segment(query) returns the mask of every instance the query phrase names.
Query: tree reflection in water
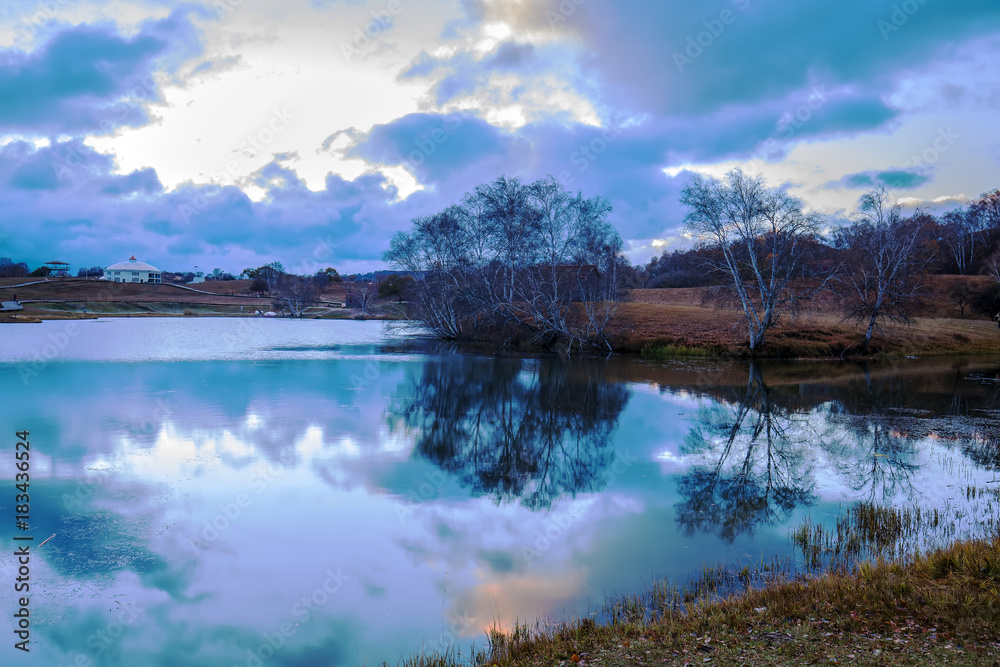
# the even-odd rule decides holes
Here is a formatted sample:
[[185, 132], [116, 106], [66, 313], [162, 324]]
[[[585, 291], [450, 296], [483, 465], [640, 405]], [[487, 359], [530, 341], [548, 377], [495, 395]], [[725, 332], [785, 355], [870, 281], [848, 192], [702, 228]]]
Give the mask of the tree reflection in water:
[[997, 408], [1000, 401], [1000, 369], [989, 373], [979, 373], [963, 379], [967, 382], [975, 381], [977, 385], [977, 392], [982, 398], [975, 410], [970, 410], [968, 399], [965, 400], [964, 414], [975, 414], [979, 417], [977, 421], [979, 426], [964, 439], [962, 448], [964, 453], [978, 465], [989, 470], [1000, 471], [1000, 412]]
[[564, 361], [554, 357], [540, 360], [494, 359], [457, 355], [427, 362], [419, 379], [408, 385], [397, 419], [418, 432], [416, 452], [452, 475], [475, 494], [492, 496], [497, 503], [519, 499], [523, 505], [533, 509], [548, 508], [559, 497], [603, 489], [615, 454], [610, 439], [630, 395], [626, 385], [609, 381], [604, 374], [604, 362], [593, 360]]
[[773, 400], [758, 363], [751, 363], [746, 388], [730, 403], [715, 401], [700, 409], [681, 449], [682, 454], [713, 462], [694, 466], [679, 479], [678, 486], [682, 500], [677, 506], [677, 520], [689, 537], [697, 531], [714, 532], [729, 543], [743, 533], [752, 534], [758, 526], [775, 524], [786, 519], [797, 506], [811, 504], [815, 499], [811, 465], [806, 460], [806, 442], [816, 436], [806, 416], [778, 406]]
[[905, 386], [894, 374], [874, 381], [869, 366], [865, 364], [861, 387], [852, 387], [852, 413], [839, 416], [838, 421], [844, 422], [849, 436], [828, 447], [828, 452], [834, 455], [837, 467], [850, 487], [868, 500], [875, 502], [893, 499], [900, 491], [910, 497], [914, 495], [913, 476], [919, 467], [914, 461], [916, 452], [914, 439], [909, 431], [915, 425], [909, 415], [901, 416], [899, 411], [914, 403], [913, 398], [906, 395]]

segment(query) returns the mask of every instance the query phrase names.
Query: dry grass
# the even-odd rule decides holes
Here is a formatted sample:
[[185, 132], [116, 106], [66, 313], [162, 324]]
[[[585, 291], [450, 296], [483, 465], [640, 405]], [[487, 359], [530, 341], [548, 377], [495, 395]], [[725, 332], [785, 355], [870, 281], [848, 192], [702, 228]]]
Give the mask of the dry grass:
[[[201, 283], [193, 287], [213, 294], [202, 294], [170, 285], [114, 284], [96, 279], [52, 279], [25, 287], [10, 287], [33, 279], [0, 279], [0, 299], [10, 299], [15, 292], [25, 304], [24, 312], [0, 315], [0, 322], [27, 322], [99, 315], [160, 316], [181, 315], [186, 309], [201, 315], [232, 316], [270, 309], [274, 300], [248, 293], [250, 280]], [[629, 301], [621, 305], [611, 327], [611, 339], [616, 351], [639, 353], [653, 359], [699, 356], [745, 357], [749, 355], [738, 311], [713, 305], [706, 300], [707, 288], [632, 290]], [[958, 309], [949, 295], [955, 284], [966, 283], [982, 287], [990, 284], [986, 277], [930, 276], [921, 312], [939, 317], [918, 317], [911, 326], [888, 324], [873, 340], [874, 355], [923, 356], [947, 354], [980, 354], [1000, 351], [1000, 330], [987, 319], [958, 319]], [[811, 303], [811, 309], [795, 318], [786, 318], [771, 330], [760, 356], [786, 358], [835, 358], [857, 354], [863, 331], [843, 320], [834, 298], [828, 295]], [[344, 302], [344, 284], [330, 284], [321, 296], [325, 302]], [[355, 317], [359, 313], [345, 309], [338, 312], [327, 311], [311, 313], [322, 317]], [[382, 318], [395, 316], [387, 310], [372, 316]]]
[[[47, 280], [23, 287], [12, 287], [18, 284], [41, 280], [33, 278], [22, 279], [0, 279], [0, 300], [10, 300], [15, 293], [25, 309], [15, 315], [9, 314], [0, 315], [0, 322], [36, 322], [42, 319], [72, 319], [99, 316], [179, 316], [188, 311], [201, 315], [220, 316], [235, 316], [271, 309], [274, 301], [269, 295], [259, 297], [249, 291], [251, 280], [215, 281], [188, 286], [211, 294], [205, 294], [169, 284], [145, 284], [115, 283], [93, 279], [64, 278]], [[321, 295], [322, 301], [342, 303], [345, 296], [343, 284], [330, 284]], [[323, 309], [322, 316], [349, 316], [349, 313], [331, 313]]]
[[857, 664], [912, 665], [1000, 665], [1000, 537], [958, 542], [922, 555], [901, 556], [895, 546], [942, 518], [936, 513], [918, 519], [912, 512], [861, 504], [844, 518], [841, 549], [898, 554], [894, 557], [870, 559], [814, 577], [790, 577], [787, 568], [778, 561], [735, 570], [708, 568], [686, 589], [656, 584], [646, 594], [610, 599], [603, 611], [604, 624], [585, 619], [555, 626], [517, 627], [490, 632], [488, 647], [471, 656], [450, 655], [415, 658], [401, 663], [411, 667], [489, 664], [501, 667], [527, 665], [604, 665], [669, 664], [782, 665], [850, 662]]
[[[749, 356], [745, 333], [740, 325], [741, 312], [712, 304], [708, 288], [672, 289], [632, 290], [612, 324], [612, 339], [617, 350], [640, 353], [650, 358], [694, 356], [705, 353], [733, 357]], [[1000, 351], [1000, 329], [990, 320], [969, 314], [963, 319], [949, 292], [957, 285], [965, 283], [980, 288], [988, 286], [991, 279], [985, 277], [929, 276], [921, 305], [916, 310], [918, 315], [910, 325], [888, 323], [873, 337], [872, 352], [876, 355], [905, 356], [925, 356], [947, 354], [980, 354]], [[826, 295], [813, 301], [809, 309], [795, 317], [784, 317], [769, 333], [760, 356], [787, 358], [833, 358], [857, 354], [864, 335], [862, 329], [844, 320], [835, 297]]]

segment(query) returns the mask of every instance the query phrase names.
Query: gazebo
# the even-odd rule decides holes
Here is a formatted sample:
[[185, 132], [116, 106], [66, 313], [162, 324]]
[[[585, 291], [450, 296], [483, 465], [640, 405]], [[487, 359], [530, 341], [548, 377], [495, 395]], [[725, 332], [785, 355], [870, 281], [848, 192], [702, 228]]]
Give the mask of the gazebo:
[[66, 262], [58, 261], [52, 260], [54, 261], [47, 262], [43, 264], [44, 268], [48, 269], [48, 275], [56, 277], [69, 277], [69, 264]]

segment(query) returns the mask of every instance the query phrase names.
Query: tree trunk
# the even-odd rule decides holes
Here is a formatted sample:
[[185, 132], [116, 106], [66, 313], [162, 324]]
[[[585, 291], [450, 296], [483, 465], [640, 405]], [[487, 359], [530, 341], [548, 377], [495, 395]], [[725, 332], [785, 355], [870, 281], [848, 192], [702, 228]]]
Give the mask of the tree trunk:
[[870, 318], [862, 348], [863, 352], [867, 352], [869, 347], [878, 316], [875, 314]]

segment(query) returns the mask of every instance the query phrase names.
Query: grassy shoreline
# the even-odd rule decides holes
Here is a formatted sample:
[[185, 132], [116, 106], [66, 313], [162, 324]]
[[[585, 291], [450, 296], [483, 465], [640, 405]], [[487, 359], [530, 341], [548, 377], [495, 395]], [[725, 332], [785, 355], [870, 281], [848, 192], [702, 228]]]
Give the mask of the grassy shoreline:
[[[988, 516], [978, 523], [978, 538], [947, 540], [949, 513], [894, 509], [860, 502], [838, 521], [833, 539], [807, 522], [789, 537], [804, 557], [805, 571], [778, 560], [741, 568], [706, 567], [700, 576], [683, 588], [657, 582], [644, 594], [614, 598], [604, 604], [599, 623], [588, 617], [559, 624], [491, 630], [487, 647], [464, 656], [457, 653], [416, 657], [400, 662], [406, 667], [453, 667], [484, 664], [506, 667], [545, 665], [602, 665], [608, 667], [642, 664], [691, 665], [709, 663], [732, 665], [774, 665], [838, 663], [893, 665], [1000, 665], [1000, 517]], [[821, 565], [809, 558], [819, 550], [831, 557]], [[1000, 499], [999, 488], [987, 492], [987, 506]], [[922, 539], [928, 548], [914, 549]]]
[[[1000, 664], [1000, 605], [995, 588], [1000, 584], [1000, 540], [958, 543], [907, 564], [883, 561], [848, 572], [834, 572], [812, 580], [780, 583], [728, 598], [696, 605], [691, 611], [649, 623], [621, 623], [603, 628], [585, 620], [533, 636], [524, 631], [494, 638], [489, 663], [499, 667], [550, 664], [606, 665], [669, 664], [785, 665], [851, 662], [857, 664], [975, 665]], [[444, 665], [461, 663], [432, 658], [413, 660], [410, 665]]]
[[[829, 322], [779, 326], [760, 351], [753, 353], [737, 337], [713, 332], [698, 336], [687, 332], [671, 335], [660, 332], [636, 332], [623, 326], [612, 338], [615, 353], [655, 361], [679, 359], [739, 359], [830, 360], [874, 358], [929, 357], [963, 355], [986, 355], [1000, 353], [1000, 331], [991, 321], [944, 318], [918, 318], [911, 326], [887, 325], [885, 333], [876, 336], [868, 353], [863, 355], [860, 348], [861, 334], [828, 316]], [[97, 319], [101, 317], [204, 317], [237, 318], [254, 316], [235, 307], [180, 303], [173, 307], [135, 303], [126, 305], [91, 304], [74, 308], [60, 303], [61, 308], [52, 310], [33, 308], [15, 313], [0, 313], [0, 323], [38, 323], [46, 321]], [[325, 308], [308, 311], [305, 319], [368, 320], [402, 320], [406, 319], [390, 313], [373, 312], [362, 318], [357, 310]], [[512, 351], [527, 353], [547, 352], [541, 348], [521, 345]], [[464, 344], [471, 349], [495, 350], [488, 342]], [[718, 321], [718, 327], [734, 328], [729, 320]]]
[[[889, 324], [874, 338], [870, 352], [861, 355], [862, 330], [845, 322], [834, 301], [818, 301], [795, 317], [785, 317], [768, 334], [764, 348], [751, 355], [739, 326], [740, 312], [712, 305], [704, 288], [632, 290], [610, 324], [610, 337], [616, 353], [653, 360], [684, 358], [731, 358], [822, 359], [993, 354], [1000, 352], [1000, 330], [991, 320], [958, 310], [948, 296], [959, 276], [938, 276], [911, 325]], [[198, 284], [199, 291], [171, 285], [118, 284], [86, 279], [58, 279], [15, 288], [16, 279], [0, 279], [0, 296], [6, 300], [17, 294], [26, 308], [18, 313], [0, 313], [0, 322], [34, 323], [47, 320], [105, 317], [249, 317], [256, 310], [270, 310], [275, 302], [269, 297], [249, 293], [249, 281], [214, 282]], [[335, 319], [360, 319], [360, 311], [328, 305], [307, 309], [306, 318]], [[401, 319], [398, 304], [384, 303], [367, 314], [367, 319]], [[323, 301], [343, 303], [347, 298], [343, 283], [330, 285], [323, 293]], [[471, 349], [495, 350], [496, 346], [487, 342], [466, 344]], [[524, 346], [512, 351], [532, 353], [546, 350]]]

